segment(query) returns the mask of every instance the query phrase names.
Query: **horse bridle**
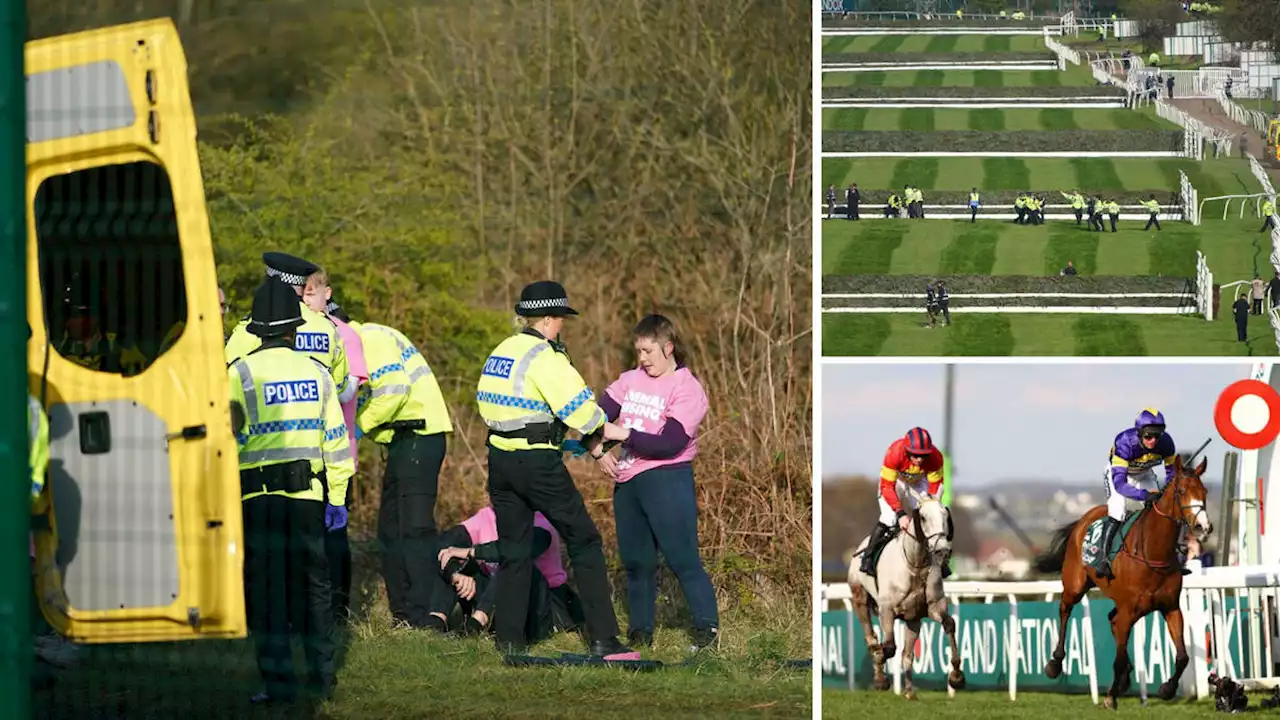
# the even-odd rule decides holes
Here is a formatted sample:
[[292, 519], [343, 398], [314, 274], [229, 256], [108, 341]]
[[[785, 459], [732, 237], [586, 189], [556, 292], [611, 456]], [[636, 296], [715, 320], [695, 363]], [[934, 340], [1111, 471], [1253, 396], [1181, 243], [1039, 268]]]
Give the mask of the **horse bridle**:
[[[1205, 514], [1207, 519], [1207, 509], [1202, 502], [1201, 507], [1195, 510], [1189, 523], [1185, 518], [1186, 511], [1193, 509], [1193, 505], [1182, 503], [1181, 498], [1184, 489], [1177, 483], [1179, 476], [1175, 476], [1174, 480], [1158, 491], [1154, 495], [1150, 500], [1152, 510], [1157, 516], [1172, 520], [1178, 525], [1180, 537], [1184, 528], [1191, 528], [1198, 519], [1201, 513]], [[1180, 512], [1177, 517], [1167, 514], [1161, 510], [1158, 503], [1164, 493], [1172, 489], [1175, 505]], [[1154, 569], [1174, 567], [1173, 563], [1148, 560], [1136, 552], [1131, 552], [1122, 545], [1121, 552], [1125, 553], [1147, 566]], [[1175, 550], [1185, 552], [1186, 544], [1178, 539], [1175, 546]], [[1135, 548], [1141, 547], [1141, 543], [1135, 542]]]
[[[927, 555], [930, 551], [930, 544], [935, 537], [944, 536], [948, 542], [953, 539], [954, 527], [949, 509], [943, 506], [946, 517], [946, 530], [925, 535], [923, 524], [923, 517], [919, 512], [919, 508], [927, 503], [939, 501], [933, 497], [917, 502], [915, 510], [918, 516], [912, 520], [913, 524], [918, 524], [920, 533], [924, 538], [922, 545]], [[914, 565], [906, 555], [905, 544], [900, 544], [905, 563], [913, 570], [919, 570], [930, 567], [932, 563], [928, 562], [919, 566]], [[911, 534], [909, 530], [906, 534]]]

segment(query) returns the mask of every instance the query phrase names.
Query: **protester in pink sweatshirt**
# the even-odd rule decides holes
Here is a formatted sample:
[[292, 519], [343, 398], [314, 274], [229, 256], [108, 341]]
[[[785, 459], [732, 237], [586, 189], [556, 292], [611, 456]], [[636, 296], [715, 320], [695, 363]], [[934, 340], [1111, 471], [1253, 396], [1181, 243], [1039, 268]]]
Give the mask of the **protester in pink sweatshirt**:
[[[447, 623], [455, 604], [460, 604], [466, 617], [462, 631], [466, 635], [477, 634], [489, 627], [493, 612], [501, 554], [499, 550], [496, 515], [491, 507], [486, 506], [462, 523], [442, 533], [439, 539], [441, 547], [438, 556], [442, 574], [447, 583], [440, 597], [432, 599], [432, 614]], [[560, 536], [542, 513], [535, 511], [532, 550], [534, 560], [525, 640], [531, 645], [558, 631], [572, 629], [583, 622], [579, 599], [569, 585], [562, 560]]]
[[[350, 318], [332, 298], [332, 292], [326, 271], [319, 270], [307, 278], [302, 299], [308, 308], [326, 315], [334, 324], [343, 344], [348, 364], [348, 384], [353, 391], [342, 407], [353, 458], [358, 467], [358, 439], [355, 433], [355, 417], [358, 407], [359, 387], [369, 381], [369, 375], [359, 335], [347, 324]], [[350, 547], [347, 527], [325, 533], [326, 554], [329, 560], [334, 620], [341, 623], [349, 618], [350, 589], [352, 580]], [[349, 509], [353, 491], [349, 486], [346, 502]]]
[[610, 385], [599, 403], [609, 420], [621, 428], [617, 433], [606, 427], [605, 439], [623, 442], [618, 458], [607, 452], [598, 461], [602, 469], [615, 479], [614, 506], [619, 551], [626, 569], [630, 646], [651, 645], [654, 631], [659, 549], [681, 585], [693, 617], [693, 650], [711, 647], [718, 639], [718, 616], [715, 593], [699, 555], [697, 528], [697, 506], [692, 462], [697, 452], [697, 432], [710, 407], [700, 382], [687, 367], [672, 321], [661, 315], [650, 315], [639, 321], [632, 334], [639, 362]]

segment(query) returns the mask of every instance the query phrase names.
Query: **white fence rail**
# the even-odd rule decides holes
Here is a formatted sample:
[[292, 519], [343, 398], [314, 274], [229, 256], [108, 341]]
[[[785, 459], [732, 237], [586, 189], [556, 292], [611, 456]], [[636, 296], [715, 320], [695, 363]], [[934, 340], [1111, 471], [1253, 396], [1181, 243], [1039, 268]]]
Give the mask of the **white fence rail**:
[[1044, 40], [1046, 47], [1058, 57], [1059, 65], [1059, 69], [1065, 70], [1066, 63], [1070, 62], [1075, 65], [1080, 65], [1082, 61], [1079, 53], [1073, 49], [1054, 39], [1051, 34], [1048, 28], [1045, 28]]
[[1179, 191], [1183, 213], [1183, 219], [1194, 225], [1201, 225], [1200, 207], [1198, 199], [1198, 193], [1183, 170], [1179, 170], [1180, 180], [1180, 187]]
[[[1184, 578], [1180, 605], [1184, 616], [1183, 638], [1192, 659], [1180, 685], [1183, 695], [1203, 699], [1213, 696], [1207, 681], [1210, 670], [1241, 682], [1249, 689], [1273, 687], [1280, 683], [1277, 671], [1280, 623], [1275, 615], [1280, 604], [1280, 566], [1230, 566], [1207, 568]], [[960, 599], [976, 599], [990, 605], [995, 599], [1008, 600], [1011, 619], [1015, 622], [1019, 597], [1053, 602], [1063, 591], [1060, 580], [1016, 582], [944, 581], [944, 592], [952, 604], [952, 616], [959, 629], [965, 608]], [[845, 610], [851, 612], [845, 640], [851, 647], [864, 642], [852, 632], [852, 594], [847, 584], [823, 584], [821, 591], [822, 610]], [[1019, 675], [1025, 676], [1022, 644], [1009, 642], [1008, 694], [1015, 701]], [[1096, 674], [1097, 660], [1092, 633], [1087, 633], [1080, 651], [1086, 655], [1091, 694], [1095, 704], [1100, 700]], [[1135, 633], [1132, 659], [1136, 668], [1147, 668], [1150, 639], [1144, 633]], [[904, 648], [900, 645], [885, 670], [893, 675], [895, 692], [901, 694], [901, 656]], [[1090, 599], [1103, 598], [1095, 589], [1082, 599], [1085, 627], [1091, 627]], [[1237, 639], [1234, 653], [1230, 645], [1231, 634]], [[1228, 599], [1234, 599], [1234, 612], [1228, 611]], [[1135, 682], [1147, 682], [1140, 672]], [[1248, 604], [1244, 610], [1239, 610], [1242, 599]], [[850, 672], [850, 689], [855, 690]]]
[[1204, 160], [1204, 144], [1207, 142], [1213, 145], [1215, 157], [1222, 156], [1230, 154], [1235, 135], [1229, 131], [1212, 127], [1201, 122], [1163, 99], [1157, 99], [1155, 103], [1157, 116], [1184, 127], [1184, 157]]
[[1223, 91], [1218, 91], [1216, 95], [1216, 99], [1225, 112], [1233, 121], [1264, 134], [1267, 132], [1269, 118], [1265, 113], [1247, 109], [1227, 97]]
[[1213, 286], [1213, 275], [1208, 267], [1206, 259], [1202, 253], [1197, 250], [1196, 287], [1196, 298], [1197, 308], [1202, 316], [1207, 320], [1213, 320], [1214, 291]]
[[1223, 220], [1228, 219], [1232, 200], [1241, 200], [1239, 207], [1238, 219], [1244, 219], [1245, 211], [1249, 204], [1248, 200], [1253, 200], [1256, 216], [1261, 218], [1261, 203], [1267, 197], [1267, 193], [1257, 193], [1255, 194], [1234, 194], [1204, 198], [1200, 200], [1196, 212], [1198, 218], [1203, 218], [1203, 210], [1206, 203], [1224, 200], [1223, 215]]
[[1262, 186], [1265, 193], [1269, 195], [1275, 195], [1276, 192], [1271, 182], [1270, 176], [1254, 156], [1250, 155], [1249, 160], [1251, 170]]

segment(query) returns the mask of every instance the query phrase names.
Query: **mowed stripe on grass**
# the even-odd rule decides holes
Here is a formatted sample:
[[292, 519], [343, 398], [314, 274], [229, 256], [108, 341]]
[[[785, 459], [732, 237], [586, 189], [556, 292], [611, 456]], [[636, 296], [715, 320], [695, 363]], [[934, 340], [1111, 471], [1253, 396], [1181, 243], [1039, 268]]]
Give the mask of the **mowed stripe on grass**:
[[824, 313], [822, 317], [822, 355], [832, 357], [1035, 356], [1151, 356], [1274, 357], [1275, 339], [1268, 321], [1262, 317], [1250, 317], [1247, 343], [1236, 342], [1234, 324], [1228, 317], [1209, 322], [1197, 316], [1141, 315], [1142, 316], [952, 313], [953, 325], [929, 329], [923, 306], [918, 313]]
[[[867, 130], [871, 131], [924, 130], [952, 131], [961, 130], [985, 130], [1050, 131], [1074, 129], [1103, 131], [1133, 129], [1175, 129], [1177, 127], [1153, 116], [1147, 117], [1129, 112], [1137, 121], [1126, 124], [1116, 122], [1112, 111], [1102, 110], [1049, 109], [1013, 109], [991, 108], [967, 109], [943, 108], [855, 108], [866, 112], [859, 116], [862, 124], [855, 127], [843, 124], [838, 120], [839, 114], [849, 108], [823, 108], [823, 128], [833, 130]], [[931, 125], [922, 125], [918, 116], [924, 114], [931, 115]]]
[[889, 53], [956, 52], [1027, 53], [1043, 51], [1049, 56], [1042, 38], [1030, 36], [961, 35], [946, 36], [953, 44], [945, 49], [935, 50], [929, 45], [936, 36], [920, 35], [897, 35], [823, 36], [821, 44], [822, 55], [846, 53]]
[[[1196, 250], [1204, 254], [1219, 283], [1250, 279], [1256, 274], [1271, 275], [1269, 260], [1271, 249], [1270, 236], [1258, 233], [1253, 221], [1211, 221], [1197, 227], [1181, 221], [1162, 221], [1163, 231], [1143, 231], [1144, 221], [1119, 221], [1116, 232], [1093, 233], [1071, 220], [1051, 221], [1042, 226], [1015, 226], [1010, 212], [1010, 221], [982, 220], [972, 224], [965, 220], [823, 220], [822, 225], [822, 274], [855, 275], [863, 274], [926, 275], [978, 274], [1041, 276], [1057, 275], [1070, 259], [1082, 275], [1194, 277]], [[867, 204], [862, 215], [870, 216], [880, 212], [880, 204]]]
[[[959, 87], [998, 86], [1016, 88], [1029, 88], [1051, 86], [1088, 87], [1095, 84], [1089, 73], [1062, 72], [1054, 70], [944, 70], [895, 70], [889, 71], [845, 72], [823, 72], [822, 77], [822, 87], [865, 86], [916, 87]], [[999, 85], [992, 84], [991, 72], [1000, 73]], [[919, 77], [923, 73], [942, 73], [926, 75], [926, 80]]]
[[[1187, 159], [1173, 158], [1154, 160], [1135, 158], [1088, 158], [1086, 164], [1058, 158], [935, 158], [936, 172], [926, 177], [915, 177], [914, 183], [923, 190], [967, 190], [978, 181], [980, 189], [1026, 189], [1028, 183], [1035, 189], [1060, 188], [1065, 191], [1076, 187], [1085, 192], [1098, 192], [1165, 188], [1169, 194], [1178, 191], [1178, 170], [1185, 171], [1202, 198], [1229, 193], [1255, 193], [1261, 191], [1245, 160], [1207, 160], [1202, 163]], [[902, 187], [889, 182], [893, 178], [908, 174], [898, 166], [909, 166], [920, 158], [826, 158], [821, 161], [823, 187], [833, 182], [842, 187], [856, 181], [864, 191]], [[1025, 168], [1026, 180], [1010, 180], [1004, 176], [1013, 167]], [[1011, 161], [1018, 164], [990, 164], [986, 161]], [[994, 174], [984, 173], [984, 168], [994, 169]], [[1205, 206], [1207, 215], [1212, 206]]]

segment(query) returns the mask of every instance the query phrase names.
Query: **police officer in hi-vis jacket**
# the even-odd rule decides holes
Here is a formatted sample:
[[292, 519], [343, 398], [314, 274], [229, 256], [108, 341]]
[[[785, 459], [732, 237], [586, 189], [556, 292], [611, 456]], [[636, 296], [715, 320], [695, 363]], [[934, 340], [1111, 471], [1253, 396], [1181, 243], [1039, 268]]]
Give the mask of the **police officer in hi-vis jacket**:
[[341, 502], [355, 469], [336, 388], [328, 372], [310, 357], [295, 350], [295, 333], [305, 322], [293, 288], [270, 278], [256, 291], [248, 333], [260, 339], [260, 345], [232, 362], [228, 370], [232, 406], [240, 416], [234, 423], [239, 446], [239, 466], [244, 520], [246, 613], [265, 690], [252, 698], [253, 702], [291, 702], [297, 698], [297, 683], [293, 669], [290, 633], [301, 635], [308, 667], [307, 690], [323, 699], [329, 696], [336, 684], [330, 583], [325, 546], [325, 531], [346, 527], [347, 513]]
[[500, 650], [518, 652], [524, 648], [526, 610], [531, 579], [534, 511], [542, 512], [565, 541], [582, 600], [591, 655], [608, 659], [638, 659], [638, 654], [618, 641], [619, 628], [612, 603], [600, 535], [563, 461], [560, 446], [570, 428], [581, 433], [593, 458], [603, 455], [602, 440], [622, 439], [626, 432], [607, 421], [592, 392], [572, 364], [559, 338], [566, 316], [579, 314], [570, 306], [564, 287], [553, 281], [539, 281], [525, 287], [515, 309], [523, 329], [498, 345], [485, 361], [477, 387], [477, 406], [488, 428], [488, 491], [495, 514], [502, 557], [497, 578], [494, 628]]
[[[301, 297], [309, 275], [319, 270], [318, 266], [305, 260], [280, 252], [267, 252], [262, 255], [268, 280], [280, 281], [294, 290], [304, 322], [295, 333], [295, 349], [308, 354], [330, 371], [342, 402], [346, 402], [355, 394], [356, 384], [348, 375], [349, 369], [343, 344], [340, 340], [336, 327], [327, 317], [303, 305]], [[257, 348], [258, 340], [246, 330], [251, 318], [245, 317], [232, 331], [226, 342], [224, 356], [228, 365]]]

